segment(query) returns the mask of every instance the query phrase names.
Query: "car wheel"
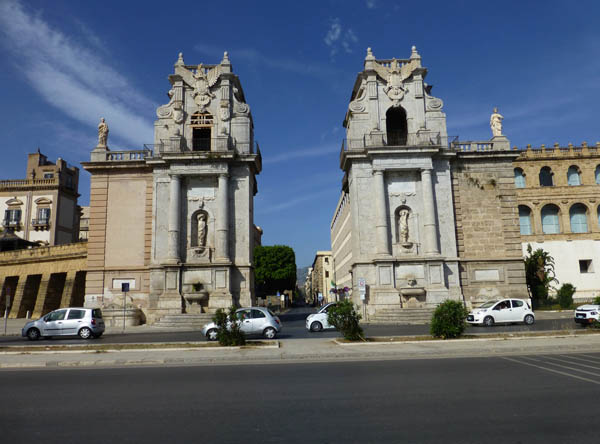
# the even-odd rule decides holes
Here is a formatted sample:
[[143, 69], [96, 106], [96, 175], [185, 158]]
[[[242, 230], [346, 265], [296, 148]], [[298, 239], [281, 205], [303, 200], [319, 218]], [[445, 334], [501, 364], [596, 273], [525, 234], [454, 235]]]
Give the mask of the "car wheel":
[[263, 332], [263, 336], [268, 339], [274, 339], [277, 333], [275, 329], [271, 327], [267, 327]]
[[493, 317], [489, 316], [486, 316], [483, 321], [483, 325], [487, 327], [490, 327], [494, 325], [494, 321]]
[[34, 341], [34, 340], [38, 340], [40, 337], [40, 331], [36, 328], [31, 328], [27, 331], [27, 335], [28, 339]]
[[80, 329], [78, 333], [79, 337], [83, 339], [88, 339], [92, 337], [92, 332], [89, 328], [85, 327], [84, 327]]
[[320, 322], [316, 321], [310, 324], [310, 331], [313, 332], [318, 332], [322, 330], [323, 328], [322, 324]]
[[535, 320], [534, 321], [534, 316], [530, 314], [527, 314], [524, 319], [524, 323], [527, 325], [533, 325]]
[[207, 332], [206, 336], [207, 340], [212, 341], [216, 341], [218, 337], [217, 330], [215, 329], [211, 329]]

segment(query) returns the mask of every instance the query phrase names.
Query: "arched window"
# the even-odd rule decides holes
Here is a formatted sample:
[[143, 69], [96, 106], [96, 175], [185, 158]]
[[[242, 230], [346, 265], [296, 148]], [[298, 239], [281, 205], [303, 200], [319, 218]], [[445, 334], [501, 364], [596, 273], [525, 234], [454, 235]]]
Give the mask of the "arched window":
[[548, 204], [542, 208], [541, 212], [542, 222], [542, 229], [544, 234], [556, 234], [560, 233], [559, 213], [559, 209], [556, 205]]
[[553, 180], [553, 175], [552, 171], [550, 167], [544, 167], [540, 170], [539, 177], [540, 186], [552, 186], [554, 185]]
[[408, 132], [406, 111], [400, 106], [396, 107], [393, 107], [388, 110], [386, 114], [387, 145], [406, 145]]
[[577, 186], [581, 185], [581, 182], [580, 171], [578, 167], [574, 165], [573, 165], [568, 168], [567, 177], [569, 186]]
[[522, 235], [532, 235], [531, 213], [531, 209], [526, 206], [519, 205], [518, 208], [519, 215], [520, 233]]
[[599, 164], [596, 168], [595, 173], [595, 182], [600, 185], [600, 166]]
[[516, 188], [525, 188], [526, 186], [526, 182], [524, 173], [522, 169], [520, 168], [515, 168], [514, 171], [515, 184]]
[[587, 219], [587, 207], [584, 205], [579, 203], [573, 205], [570, 209], [569, 213], [570, 217], [571, 233], [584, 233], [588, 232]]

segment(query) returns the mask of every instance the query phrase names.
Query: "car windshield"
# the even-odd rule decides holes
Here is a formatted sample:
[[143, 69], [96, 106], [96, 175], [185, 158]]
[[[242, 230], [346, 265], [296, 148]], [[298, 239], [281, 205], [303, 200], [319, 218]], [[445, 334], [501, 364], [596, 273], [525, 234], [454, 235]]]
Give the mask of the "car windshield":
[[495, 301], [489, 301], [483, 304], [479, 307], [477, 308], [489, 308], [496, 304], [499, 301], [493, 300]]

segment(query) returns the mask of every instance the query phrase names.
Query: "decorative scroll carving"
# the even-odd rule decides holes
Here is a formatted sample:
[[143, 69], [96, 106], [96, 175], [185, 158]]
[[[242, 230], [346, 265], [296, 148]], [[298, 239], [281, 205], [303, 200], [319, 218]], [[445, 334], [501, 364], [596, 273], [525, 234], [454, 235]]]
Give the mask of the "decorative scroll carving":
[[235, 105], [235, 109], [236, 113], [244, 115], [249, 113], [249, 105], [245, 103], [238, 103]]
[[441, 99], [433, 97], [427, 95], [426, 108], [431, 111], [436, 111], [440, 110], [443, 106], [443, 102]]

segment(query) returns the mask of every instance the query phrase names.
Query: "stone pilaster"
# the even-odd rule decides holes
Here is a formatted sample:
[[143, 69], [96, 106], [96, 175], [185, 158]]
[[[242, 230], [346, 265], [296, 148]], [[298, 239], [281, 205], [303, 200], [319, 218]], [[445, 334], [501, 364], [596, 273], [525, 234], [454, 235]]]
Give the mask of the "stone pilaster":
[[432, 173], [432, 169], [423, 169], [421, 172], [423, 206], [424, 210], [423, 221], [424, 228], [423, 251], [425, 255], [437, 255], [440, 253], [437, 235], [437, 230], [435, 206], [433, 191]]
[[180, 200], [181, 188], [180, 177], [176, 175], [172, 175], [171, 177], [169, 189], [170, 194], [169, 199], [168, 232], [168, 244], [167, 263], [172, 264], [177, 264], [180, 260], [179, 250], [180, 230]]
[[384, 172], [380, 170], [375, 170], [374, 175], [375, 201], [376, 201], [376, 236], [377, 247], [376, 251], [378, 255], [391, 255], [391, 249], [389, 236], [387, 208], [386, 203], [386, 193], [384, 179]]
[[228, 231], [229, 225], [228, 196], [229, 178], [228, 174], [223, 173], [218, 175], [218, 200], [217, 204], [218, 212], [216, 223], [216, 232], [217, 236], [216, 245], [216, 258], [229, 261], [229, 235]]
[[44, 274], [41, 276], [40, 285], [38, 290], [34, 308], [32, 315], [32, 318], [38, 318], [42, 316], [45, 303], [47, 298], [49, 294], [49, 287], [51, 275], [49, 274]]
[[19, 278], [18, 285], [17, 283], [15, 294], [12, 299], [11, 310], [8, 318], [19, 318], [20, 316], [23, 299], [25, 293], [27, 276], [25, 275], [20, 275]]
[[70, 307], [72, 305], [73, 297], [74, 286], [76, 277], [76, 271], [69, 271], [66, 276], [65, 283], [63, 289], [62, 296], [61, 294], [60, 308]]

